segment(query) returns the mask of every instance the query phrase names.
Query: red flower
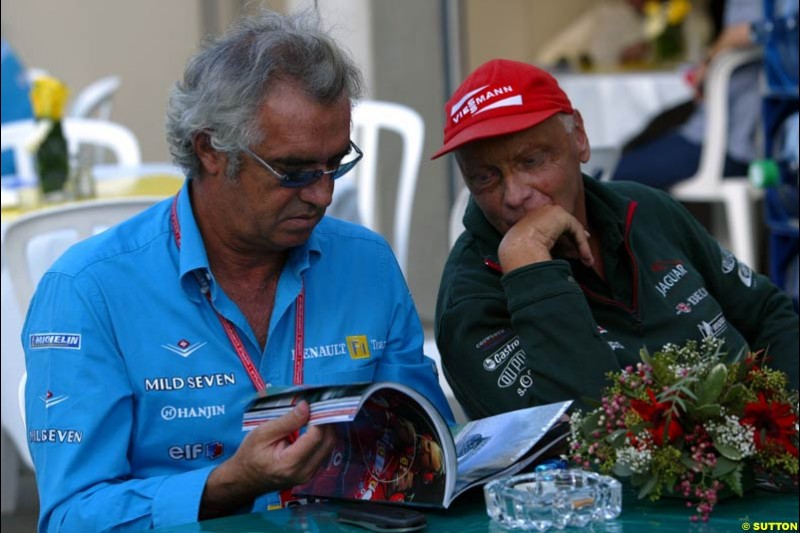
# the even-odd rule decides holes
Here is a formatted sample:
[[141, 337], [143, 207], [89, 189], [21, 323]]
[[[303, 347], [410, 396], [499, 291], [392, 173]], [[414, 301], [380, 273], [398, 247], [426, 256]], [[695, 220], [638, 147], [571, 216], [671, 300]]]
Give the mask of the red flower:
[[783, 447], [790, 455], [798, 457], [798, 448], [791, 442], [791, 437], [797, 435], [797, 418], [792, 412], [790, 405], [776, 402], [767, 402], [764, 395], [761, 391], [758, 395], [758, 401], [745, 405], [741, 423], [749, 424], [755, 428], [754, 441], [757, 449], [761, 450], [771, 445]]
[[643, 419], [651, 424], [651, 427], [647, 429], [656, 444], [660, 445], [664, 443], [666, 433], [667, 442], [671, 443], [684, 434], [684, 431], [677, 418], [677, 409], [673, 413], [672, 403], [662, 402], [658, 402], [652, 390], [648, 388], [647, 393], [650, 398], [651, 402], [634, 399], [631, 400], [631, 406]]

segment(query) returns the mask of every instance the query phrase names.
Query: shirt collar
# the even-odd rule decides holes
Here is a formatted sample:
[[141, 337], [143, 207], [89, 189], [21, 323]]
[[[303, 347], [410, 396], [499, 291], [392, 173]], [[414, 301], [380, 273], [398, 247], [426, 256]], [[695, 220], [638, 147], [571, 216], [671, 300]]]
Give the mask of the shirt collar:
[[[180, 232], [181, 244], [179, 252], [179, 276], [183, 289], [191, 300], [200, 302], [201, 296], [198, 285], [197, 275], [206, 276], [210, 271], [208, 258], [201, 233], [192, 209], [190, 190], [192, 180], [187, 180], [178, 194], [177, 207], [177, 213]], [[290, 250], [282, 276], [288, 274], [299, 280], [304, 272], [317, 262], [322, 253], [320, 239], [316, 227], [310, 237], [305, 243]], [[209, 281], [213, 283], [209, 276]]]

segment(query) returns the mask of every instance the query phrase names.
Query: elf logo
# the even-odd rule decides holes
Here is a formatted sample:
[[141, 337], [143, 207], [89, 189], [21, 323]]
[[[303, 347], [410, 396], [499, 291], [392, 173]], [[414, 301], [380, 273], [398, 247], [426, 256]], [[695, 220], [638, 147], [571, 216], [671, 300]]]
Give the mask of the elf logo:
[[174, 460], [193, 460], [204, 457], [211, 460], [217, 459], [224, 454], [224, 446], [219, 440], [206, 443], [199, 443], [171, 446], [168, 450], [169, 457]]

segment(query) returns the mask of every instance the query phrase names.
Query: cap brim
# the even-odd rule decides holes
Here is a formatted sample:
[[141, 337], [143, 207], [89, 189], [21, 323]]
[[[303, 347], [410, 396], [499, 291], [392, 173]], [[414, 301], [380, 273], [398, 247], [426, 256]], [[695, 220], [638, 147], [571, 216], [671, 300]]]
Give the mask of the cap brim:
[[563, 111], [557, 108], [547, 110], [515, 115], [509, 115], [492, 118], [481, 121], [461, 131], [441, 147], [431, 158], [431, 161], [454, 150], [467, 143], [482, 139], [518, 132], [534, 126], [542, 122], [548, 118]]

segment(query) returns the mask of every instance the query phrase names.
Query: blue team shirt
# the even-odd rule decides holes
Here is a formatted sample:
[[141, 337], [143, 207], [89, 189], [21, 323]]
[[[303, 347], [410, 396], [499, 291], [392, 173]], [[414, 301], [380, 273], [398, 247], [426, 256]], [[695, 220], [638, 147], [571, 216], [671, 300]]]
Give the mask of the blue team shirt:
[[[378, 235], [362, 227], [325, 216], [304, 245], [292, 250], [279, 280], [265, 348], [263, 352], [243, 314], [214, 281], [185, 184], [176, 206], [181, 230], [181, 249], [176, 246], [170, 220], [171, 198], [119, 225], [73, 247], [43, 276], [32, 301], [22, 335], [27, 365], [26, 409], [29, 445], [37, 472], [41, 508], [40, 531], [85, 531], [119, 527], [134, 530], [196, 521], [205, 481], [213, 468], [233, 455], [244, 435], [241, 429], [243, 410], [256, 391], [212, 308], [232, 322], [267, 386], [284, 386], [292, 384], [296, 297], [305, 286], [304, 382], [308, 384], [337, 384], [370, 381], [395, 381], [408, 385], [432, 401], [450, 423], [453, 417], [437, 381], [434, 363], [422, 354], [423, 332], [409, 291], [389, 245]], [[211, 303], [200, 293], [202, 279], [209, 280]]]

